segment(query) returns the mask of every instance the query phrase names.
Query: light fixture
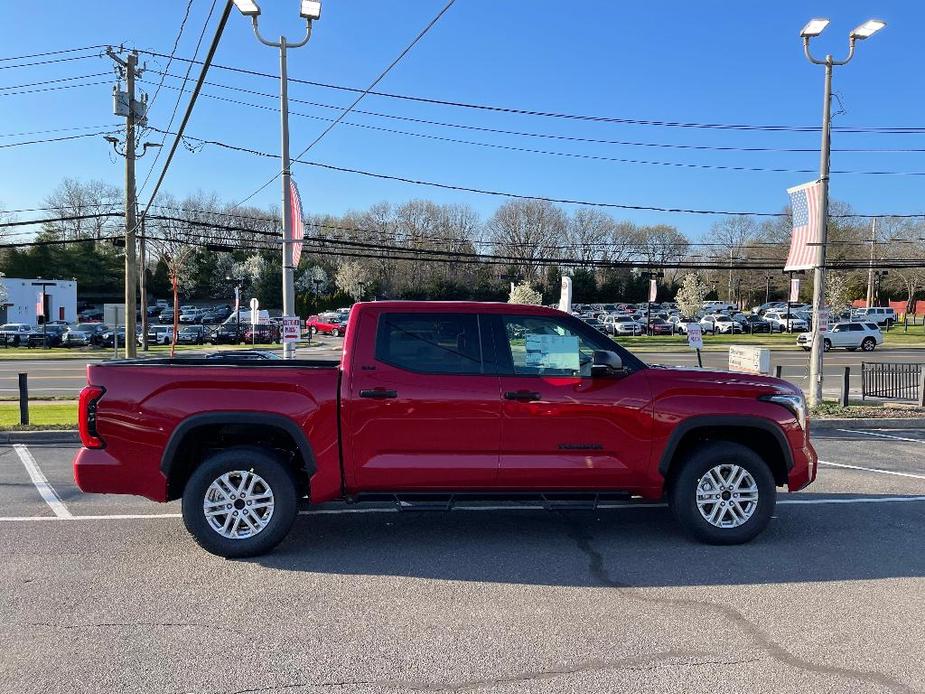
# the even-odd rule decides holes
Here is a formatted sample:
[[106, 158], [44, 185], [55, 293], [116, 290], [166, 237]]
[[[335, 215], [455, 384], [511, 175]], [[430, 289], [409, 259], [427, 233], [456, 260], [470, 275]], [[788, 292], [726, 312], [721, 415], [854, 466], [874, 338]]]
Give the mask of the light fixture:
[[810, 19], [800, 32], [800, 36], [804, 38], [811, 38], [819, 36], [823, 32], [830, 22], [830, 20], [823, 18]]
[[234, 4], [237, 8], [244, 16], [253, 17], [257, 17], [260, 13], [260, 9], [254, 0], [233, 0]]
[[871, 36], [886, 26], [886, 22], [878, 19], [871, 19], [856, 27], [851, 33], [849, 38], [862, 40]]
[[321, 11], [321, 2], [316, 0], [301, 0], [301, 7], [300, 16], [309, 21], [319, 19]]

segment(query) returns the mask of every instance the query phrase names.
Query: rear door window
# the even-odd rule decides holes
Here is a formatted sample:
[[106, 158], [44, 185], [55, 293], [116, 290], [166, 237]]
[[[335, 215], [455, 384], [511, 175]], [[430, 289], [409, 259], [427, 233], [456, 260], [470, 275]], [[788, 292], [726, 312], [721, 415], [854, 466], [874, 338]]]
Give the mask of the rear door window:
[[376, 343], [376, 359], [394, 366], [416, 372], [438, 374], [483, 374], [483, 364], [480, 342], [479, 321], [477, 314], [394, 313], [380, 315]]

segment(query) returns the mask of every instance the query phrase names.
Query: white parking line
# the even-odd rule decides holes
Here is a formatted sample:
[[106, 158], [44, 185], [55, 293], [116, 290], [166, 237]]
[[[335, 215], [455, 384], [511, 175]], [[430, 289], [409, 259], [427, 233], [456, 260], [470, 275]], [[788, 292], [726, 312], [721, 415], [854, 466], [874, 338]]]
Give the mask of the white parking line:
[[835, 429], [838, 431], [846, 433], [859, 434], [876, 437], [914, 443], [925, 443], [923, 440], [903, 437], [892, 435], [879, 433], [871, 431], [842, 429]]
[[925, 479], [925, 475], [893, 471], [881, 469], [857, 466], [846, 464], [842, 464], [819, 460], [819, 465], [823, 465], [841, 468], [857, 470], [877, 473], [911, 478], [920, 479]]
[[39, 493], [54, 513], [55, 517], [69, 519], [73, 517], [40, 469], [32, 454], [24, 444], [14, 444], [14, 449], [27, 471], [33, 484]]
[[[0, 522], [22, 522], [67, 520], [78, 521], [117, 520], [175, 519], [182, 517], [178, 512], [164, 514], [130, 514], [47, 516], [0, 517]], [[804, 499], [784, 499], [776, 501], [778, 505], [808, 505], [925, 502], [925, 495], [911, 496], [832, 498]], [[299, 515], [333, 515], [399, 513], [398, 509], [391, 507], [375, 508], [319, 509], [299, 511]], [[452, 510], [472, 512], [543, 510], [544, 507], [537, 505], [519, 505], [513, 504], [509, 506], [456, 506]], [[629, 502], [622, 504], [601, 504], [598, 509], [627, 509], [666, 508], [668, 504], [662, 503]]]

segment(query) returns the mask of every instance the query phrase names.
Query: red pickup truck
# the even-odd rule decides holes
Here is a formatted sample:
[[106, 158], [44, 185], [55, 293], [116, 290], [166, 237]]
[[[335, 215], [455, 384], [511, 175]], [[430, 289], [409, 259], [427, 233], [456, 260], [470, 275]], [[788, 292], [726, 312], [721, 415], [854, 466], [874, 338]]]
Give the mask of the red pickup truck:
[[581, 320], [553, 309], [533, 306], [462, 302], [378, 302], [357, 304], [352, 311], [340, 363], [294, 360], [153, 359], [91, 364], [79, 404], [79, 428], [83, 446], [73, 461], [76, 483], [86, 492], [136, 494], [161, 502], [181, 498], [185, 526], [206, 550], [227, 557], [251, 556], [271, 550], [290, 531], [301, 497], [310, 503], [390, 499], [406, 509], [492, 497], [572, 507], [617, 498], [666, 499], [677, 520], [692, 536], [709, 543], [732, 544], [748, 541], [765, 528], [774, 510], [778, 485], [799, 491], [815, 479], [817, 457], [810, 443], [803, 394], [791, 384], [766, 376], [647, 365]]

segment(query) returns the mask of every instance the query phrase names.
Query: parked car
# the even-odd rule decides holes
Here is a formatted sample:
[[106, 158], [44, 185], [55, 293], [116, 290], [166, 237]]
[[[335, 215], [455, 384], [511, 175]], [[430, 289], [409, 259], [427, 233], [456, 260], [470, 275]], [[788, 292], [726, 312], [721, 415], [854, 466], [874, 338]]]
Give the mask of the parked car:
[[713, 317], [713, 332], [721, 334], [739, 334], [743, 332], [742, 326], [736, 321], [729, 316], [722, 314], [715, 314]]
[[654, 335], [670, 335], [674, 333], [674, 326], [666, 320], [659, 318], [653, 318], [649, 323], [649, 334]]
[[0, 326], [0, 335], [7, 345], [16, 346], [24, 345], [28, 342], [29, 336], [33, 331], [33, 326], [21, 323], [8, 323]]
[[[773, 377], [704, 370], [652, 368], [580, 320], [540, 306], [454, 302], [385, 302], [358, 303], [352, 314], [340, 363], [254, 359], [223, 365], [221, 359], [163, 359], [90, 363], [79, 401], [78, 422], [82, 446], [72, 463], [76, 482], [83, 492], [137, 494], [162, 502], [180, 498], [185, 526], [204, 550], [231, 558], [267, 553], [289, 533], [303, 497], [312, 505], [345, 498], [363, 502], [366, 493], [391, 497], [405, 509], [425, 501], [464, 499], [466, 494], [493, 494], [497, 502], [569, 490], [569, 504], [584, 500], [593, 504], [601, 492], [635, 495], [653, 503], [665, 499], [684, 530], [703, 542], [728, 545], [749, 541], [765, 529], [774, 512], [778, 487], [800, 490], [815, 480], [818, 460], [810, 438], [804, 396], [798, 387]], [[137, 444], [139, 422], [155, 423], [144, 430], [145, 446]], [[802, 532], [784, 525], [778, 533]]]
[[109, 327], [102, 323], [83, 323], [70, 326], [64, 334], [62, 338], [62, 346], [67, 347], [76, 347], [83, 346], [100, 345], [102, 341], [102, 335]]
[[266, 360], [282, 360], [282, 356], [279, 353], [266, 350], [245, 350], [231, 350], [211, 353], [205, 356], [210, 360], [219, 360], [228, 362], [243, 361]]
[[195, 308], [184, 310], [179, 317], [179, 322], [182, 324], [194, 324], [201, 323], [201, 318], [205, 312], [201, 309]]
[[100, 335], [100, 345], [104, 347], [113, 347], [115, 341], [119, 347], [125, 346], [126, 336], [125, 326], [120, 326], [114, 329], [108, 326]]
[[633, 317], [622, 315], [624, 316], [613, 316], [609, 322], [612, 327], [614, 336], [631, 336], [642, 335], [644, 331], [643, 325], [632, 318]]
[[280, 330], [277, 326], [270, 323], [264, 323], [255, 325], [248, 323], [245, 327], [243, 335], [243, 342], [250, 344], [259, 344], [279, 343], [281, 338]]
[[89, 309], [78, 313], [78, 322], [97, 322], [103, 320], [103, 311], [96, 309]]
[[865, 322], [870, 321], [877, 323], [878, 325], [890, 327], [897, 322], [895, 310], [891, 307], [872, 307], [857, 309], [852, 317], [853, 320]]
[[335, 337], [338, 337], [344, 334], [346, 330], [346, 321], [340, 320], [336, 315], [325, 317], [323, 313], [322, 315], [310, 315], [305, 324], [307, 329], [310, 334], [318, 333], [329, 334]]
[[808, 322], [792, 313], [774, 311], [769, 311], [764, 314], [763, 318], [771, 324], [772, 329], [781, 332], [788, 331], [806, 331], [809, 327]]
[[591, 327], [600, 332], [604, 334], [610, 334], [609, 328], [596, 317], [584, 317], [580, 320], [582, 320]]
[[187, 325], [180, 328], [177, 334], [177, 344], [196, 344], [200, 345], [205, 343], [209, 335], [208, 331], [204, 325]]
[[[873, 352], [877, 346], [882, 344], [884, 339], [878, 324], [871, 322], [852, 321], [834, 325], [824, 334], [823, 348], [825, 352], [835, 348], [844, 348], [850, 351], [862, 350], [866, 352]], [[812, 347], [814, 333], [806, 332], [799, 335], [797, 339], [797, 344], [808, 352]]]
[[214, 328], [209, 331], [208, 340], [212, 345], [225, 344], [240, 344], [246, 325], [244, 324], [239, 326], [234, 322], [230, 323], [225, 323]]
[[149, 344], [167, 345], [171, 343], [173, 336], [173, 325], [153, 325], [148, 327], [147, 333], [147, 337]]
[[759, 314], [746, 314], [738, 321], [744, 333], [754, 334], [757, 333], [772, 333], [772, 326], [770, 322], [764, 319]]
[[28, 336], [27, 346], [32, 347], [56, 347], [61, 345], [63, 335], [68, 328], [67, 324], [62, 325], [57, 323], [49, 323], [45, 325], [36, 327]]

